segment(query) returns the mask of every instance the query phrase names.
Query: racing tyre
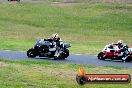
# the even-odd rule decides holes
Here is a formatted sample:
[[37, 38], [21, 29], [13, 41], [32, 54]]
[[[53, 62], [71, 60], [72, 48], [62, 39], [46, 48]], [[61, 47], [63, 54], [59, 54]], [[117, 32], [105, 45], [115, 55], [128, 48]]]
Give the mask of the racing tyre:
[[27, 52], [27, 56], [29, 57], [33, 57], [32, 58], [36, 57], [35, 52], [32, 47], [31, 50], [30, 48]]
[[98, 55], [98, 59], [103, 60], [105, 60], [104, 53], [102, 52], [101, 51]]
[[125, 61], [126, 62], [131, 62], [132, 61], [128, 56]]

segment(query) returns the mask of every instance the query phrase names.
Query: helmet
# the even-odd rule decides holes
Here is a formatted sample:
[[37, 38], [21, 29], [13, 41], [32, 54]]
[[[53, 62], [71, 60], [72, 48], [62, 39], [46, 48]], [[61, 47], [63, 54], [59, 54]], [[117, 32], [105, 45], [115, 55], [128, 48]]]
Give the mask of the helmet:
[[120, 40], [116, 43], [119, 44], [123, 44], [124, 43], [123, 40]]
[[58, 39], [59, 37], [60, 36], [56, 33], [52, 35], [53, 40], [54, 39]]

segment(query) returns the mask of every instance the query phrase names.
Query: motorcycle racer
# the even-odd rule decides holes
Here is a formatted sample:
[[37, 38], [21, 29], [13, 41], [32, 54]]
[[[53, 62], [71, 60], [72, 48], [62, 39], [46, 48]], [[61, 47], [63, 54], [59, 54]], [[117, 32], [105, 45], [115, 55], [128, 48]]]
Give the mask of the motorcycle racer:
[[123, 49], [124, 46], [127, 46], [124, 42], [123, 40], [118, 40], [117, 44], [119, 49]]
[[64, 43], [63, 42], [57, 33], [55, 33], [54, 35], [53, 33], [51, 40], [52, 38], [51, 47], [49, 50], [50, 51], [56, 51], [55, 54], [55, 56], [58, 56], [59, 50], [59, 49], [64, 47]]
[[124, 42], [123, 40], [119, 40], [117, 43], [118, 48], [122, 51], [120, 52], [123, 52], [122, 59], [123, 60], [125, 61], [129, 54], [128, 47], [129, 46], [125, 43]]
[[59, 46], [63, 45], [63, 42], [57, 33], [56, 33], [52, 35], [53, 41], [57, 44], [55, 45]]
[[70, 44], [66, 43], [63, 43], [61, 39], [60, 39], [58, 34], [57, 33], [53, 35], [52, 38], [49, 38], [45, 39], [45, 38], [37, 40], [34, 46], [27, 51], [27, 56], [33, 58], [37, 56], [39, 57], [43, 57], [54, 58], [54, 60], [60, 59], [63, 60], [69, 56], [69, 52], [68, 48], [71, 47]]
[[128, 61], [132, 61], [132, 47], [128, 47], [127, 44], [124, 43], [123, 40], [120, 40], [116, 43], [114, 43], [106, 45], [104, 49], [99, 53], [97, 57], [99, 58], [97, 59], [103, 60], [107, 59], [116, 60], [122, 60], [124, 62]]

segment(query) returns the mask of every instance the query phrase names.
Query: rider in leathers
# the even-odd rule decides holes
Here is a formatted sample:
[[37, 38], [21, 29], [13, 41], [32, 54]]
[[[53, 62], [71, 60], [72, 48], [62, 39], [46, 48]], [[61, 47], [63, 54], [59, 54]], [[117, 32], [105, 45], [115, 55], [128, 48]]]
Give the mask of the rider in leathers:
[[129, 54], [128, 47], [123, 41], [124, 40], [119, 40], [117, 43], [118, 47], [121, 51], [122, 53], [123, 51], [122, 60], [124, 60], [125, 61]]
[[57, 33], [55, 33], [54, 35], [53, 33], [51, 40], [52, 38], [51, 47], [49, 50], [50, 51], [56, 51], [54, 56], [58, 57], [60, 48], [63, 48], [64, 46], [63, 42]]

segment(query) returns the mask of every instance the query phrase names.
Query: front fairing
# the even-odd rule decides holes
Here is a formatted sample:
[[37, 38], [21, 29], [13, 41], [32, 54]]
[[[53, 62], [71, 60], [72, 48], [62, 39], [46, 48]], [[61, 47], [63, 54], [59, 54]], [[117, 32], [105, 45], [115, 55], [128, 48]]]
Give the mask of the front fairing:
[[36, 46], [40, 46], [44, 45], [44, 41], [45, 40], [41, 39], [37, 41], [35, 45]]
[[67, 43], [64, 43], [64, 47], [67, 48], [71, 47], [71, 45]]
[[50, 40], [43, 39], [39, 39], [41, 40], [38, 40], [34, 46], [34, 47], [41, 48], [47, 48], [52, 44], [48, 41]]
[[37, 48], [41, 47], [44, 43], [44, 40], [42, 39], [39, 40], [38, 39], [33, 47], [34, 50], [37, 46]]

